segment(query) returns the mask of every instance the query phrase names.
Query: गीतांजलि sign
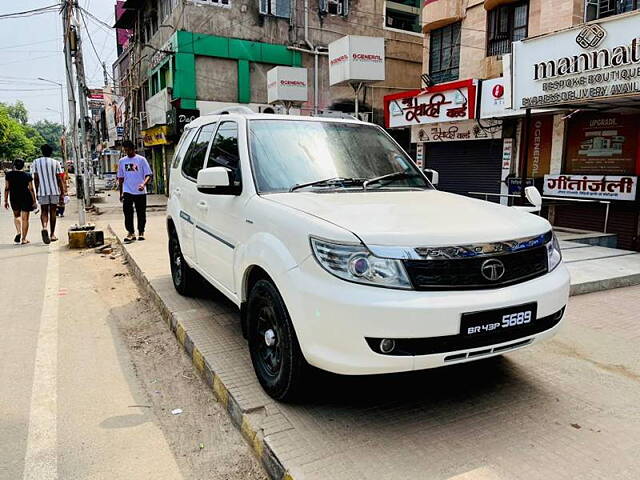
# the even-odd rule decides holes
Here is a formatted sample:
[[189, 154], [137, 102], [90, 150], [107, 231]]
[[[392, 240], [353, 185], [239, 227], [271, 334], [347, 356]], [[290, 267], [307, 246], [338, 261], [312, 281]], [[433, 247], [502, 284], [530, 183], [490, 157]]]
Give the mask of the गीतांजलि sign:
[[515, 108], [529, 108], [577, 104], [599, 99], [640, 94], [640, 14], [632, 14], [598, 23], [586, 24], [579, 27], [514, 43], [513, 50], [513, 95]]

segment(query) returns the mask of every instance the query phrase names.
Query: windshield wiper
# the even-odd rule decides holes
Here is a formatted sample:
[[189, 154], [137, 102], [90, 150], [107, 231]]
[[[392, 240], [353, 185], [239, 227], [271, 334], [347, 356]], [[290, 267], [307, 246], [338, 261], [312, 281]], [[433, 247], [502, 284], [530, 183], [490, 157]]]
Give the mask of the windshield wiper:
[[410, 178], [417, 176], [415, 173], [411, 173], [404, 171], [400, 171], [389, 174], [384, 175], [366, 180], [363, 184], [363, 189], [367, 189], [368, 186], [374, 183], [378, 183], [383, 182], [387, 183], [396, 180]]
[[332, 177], [334, 178], [325, 179], [316, 181], [293, 185], [289, 190], [289, 193], [302, 188], [316, 186], [332, 186], [340, 184], [363, 184], [366, 179], [354, 178]]

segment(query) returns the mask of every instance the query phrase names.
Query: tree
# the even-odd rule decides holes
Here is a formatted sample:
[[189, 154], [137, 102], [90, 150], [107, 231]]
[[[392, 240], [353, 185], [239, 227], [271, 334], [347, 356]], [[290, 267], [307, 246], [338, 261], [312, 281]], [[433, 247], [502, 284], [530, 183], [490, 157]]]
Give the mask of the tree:
[[59, 123], [46, 120], [42, 120], [30, 125], [34, 130], [38, 132], [40, 136], [44, 139], [42, 143], [46, 142], [53, 147], [54, 151], [53, 156], [60, 157], [62, 156], [60, 145], [60, 140], [63, 134], [63, 126]]
[[19, 100], [13, 105], [5, 104], [6, 109], [9, 116], [20, 123], [20, 124], [25, 125], [28, 123], [28, 112], [23, 102]]

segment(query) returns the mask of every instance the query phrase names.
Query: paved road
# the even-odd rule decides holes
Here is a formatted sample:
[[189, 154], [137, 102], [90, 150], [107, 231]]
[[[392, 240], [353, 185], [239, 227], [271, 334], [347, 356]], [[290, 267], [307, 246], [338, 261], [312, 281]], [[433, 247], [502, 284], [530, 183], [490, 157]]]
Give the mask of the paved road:
[[[151, 415], [143, 409], [128, 407], [144, 402], [142, 392], [117, 331], [113, 330], [113, 306], [106, 303], [95, 285], [94, 272], [86, 270], [86, 264], [77, 252], [71, 252], [59, 243], [46, 246], [39, 240], [39, 220], [31, 220], [32, 244], [25, 246], [12, 245], [14, 230], [10, 213], [2, 209], [0, 216], [0, 291], [3, 297], [0, 319], [0, 479], [28, 479], [149, 478], [178, 479], [183, 478], [163, 433]], [[64, 221], [59, 232], [64, 233], [70, 222]]]

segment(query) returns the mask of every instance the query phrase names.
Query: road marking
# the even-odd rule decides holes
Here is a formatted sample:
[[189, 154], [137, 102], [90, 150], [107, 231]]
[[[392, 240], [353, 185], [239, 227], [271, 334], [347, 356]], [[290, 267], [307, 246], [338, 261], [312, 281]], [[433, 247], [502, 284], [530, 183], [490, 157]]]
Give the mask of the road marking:
[[43, 303], [37, 343], [30, 411], [27, 446], [25, 456], [23, 480], [54, 480], [58, 479], [57, 456], [57, 351], [58, 329], [59, 279], [59, 254], [57, 249], [51, 249], [51, 253], [47, 257], [46, 277]]

